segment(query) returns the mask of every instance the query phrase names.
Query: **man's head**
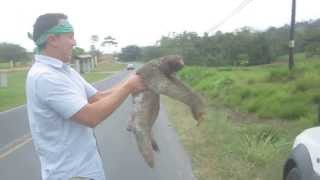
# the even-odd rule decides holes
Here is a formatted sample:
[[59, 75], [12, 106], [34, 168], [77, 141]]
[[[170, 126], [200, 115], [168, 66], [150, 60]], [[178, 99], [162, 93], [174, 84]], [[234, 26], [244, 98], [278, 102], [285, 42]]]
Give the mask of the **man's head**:
[[67, 20], [67, 16], [63, 14], [45, 14], [38, 17], [34, 25], [33, 34], [33, 39], [37, 46], [39, 50], [45, 54], [50, 55], [63, 61], [67, 62], [71, 59], [72, 49], [76, 44], [74, 37], [73, 29], [71, 25]]

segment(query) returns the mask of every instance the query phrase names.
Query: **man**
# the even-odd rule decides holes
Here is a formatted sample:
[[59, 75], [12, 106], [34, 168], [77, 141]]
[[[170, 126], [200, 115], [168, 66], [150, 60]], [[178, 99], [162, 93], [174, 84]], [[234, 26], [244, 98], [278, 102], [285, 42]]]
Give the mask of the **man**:
[[93, 128], [109, 116], [127, 97], [131, 93], [135, 93], [141, 91], [145, 88], [142, 79], [137, 75], [133, 74], [125, 81], [104, 92], [99, 92], [87, 82], [74, 70], [68, 64], [70, 61], [73, 47], [76, 43], [72, 26], [68, 21], [66, 15], [62, 14], [45, 14], [38, 17], [34, 25], [33, 38], [37, 46], [39, 53], [35, 55], [35, 62], [28, 73], [26, 84], [26, 89], [28, 113], [29, 120], [33, 142], [41, 163], [41, 169], [42, 179], [47, 180], [64, 180], [76, 177], [84, 177], [88, 179], [101, 180], [105, 179], [101, 158], [97, 150], [96, 140], [93, 133]]

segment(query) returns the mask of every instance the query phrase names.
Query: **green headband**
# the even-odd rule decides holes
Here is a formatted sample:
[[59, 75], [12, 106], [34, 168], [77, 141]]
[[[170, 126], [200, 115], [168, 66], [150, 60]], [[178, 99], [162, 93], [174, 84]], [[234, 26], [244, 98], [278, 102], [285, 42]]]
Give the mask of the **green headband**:
[[45, 43], [46, 42], [49, 35], [58, 35], [60, 34], [74, 32], [72, 25], [66, 20], [64, 19], [59, 21], [58, 25], [55, 26], [51, 28], [46, 32], [41, 35], [37, 40], [35, 40], [36, 45], [39, 47]]

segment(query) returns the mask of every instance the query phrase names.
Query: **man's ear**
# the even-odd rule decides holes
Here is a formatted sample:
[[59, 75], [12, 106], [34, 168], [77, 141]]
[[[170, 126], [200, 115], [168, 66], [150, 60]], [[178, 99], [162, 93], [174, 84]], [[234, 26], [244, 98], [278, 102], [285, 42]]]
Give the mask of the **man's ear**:
[[57, 36], [53, 35], [48, 35], [47, 41], [47, 45], [54, 46], [52, 47], [57, 47], [58, 46], [57, 41]]

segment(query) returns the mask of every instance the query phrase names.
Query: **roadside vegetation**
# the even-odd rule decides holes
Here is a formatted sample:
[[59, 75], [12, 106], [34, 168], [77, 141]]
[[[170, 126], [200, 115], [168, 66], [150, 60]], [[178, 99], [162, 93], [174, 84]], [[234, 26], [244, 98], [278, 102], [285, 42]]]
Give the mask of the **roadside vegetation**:
[[296, 66], [292, 73], [288, 71], [286, 56], [280, 57], [274, 64], [246, 67], [232, 67], [210, 68], [193, 66], [184, 68], [179, 74], [180, 78], [204, 96], [208, 105], [208, 112], [206, 120], [200, 127], [195, 127], [195, 123], [191, 116], [185, 116], [190, 112], [186, 106], [165, 98], [166, 109], [169, 113], [173, 123], [182, 141], [192, 158], [194, 173], [199, 180], [237, 179], [241, 180], [254, 179], [264, 180], [275, 179], [281, 179], [283, 165], [291, 148], [295, 136], [304, 129], [315, 125], [317, 121], [317, 105], [320, 99], [320, 58], [310, 58], [306, 59], [304, 54], [297, 54], [296, 59]]
[[302, 53], [297, 56], [296, 68], [290, 72], [286, 64], [280, 62], [273, 64], [260, 66], [242, 67], [231, 67], [215, 68], [193, 67], [187, 68], [180, 73], [181, 78], [190, 83], [195, 89], [204, 93], [210, 98], [221, 102], [230, 107], [235, 108], [243, 112], [254, 113], [262, 118], [278, 118], [292, 120], [296, 120], [305, 117], [310, 118], [316, 114], [316, 109], [317, 105], [320, 101], [320, 73], [319, 68], [320, 66], [319, 59], [305, 59]]

